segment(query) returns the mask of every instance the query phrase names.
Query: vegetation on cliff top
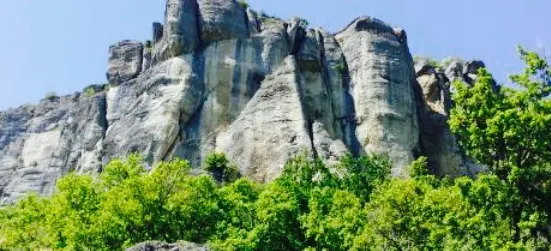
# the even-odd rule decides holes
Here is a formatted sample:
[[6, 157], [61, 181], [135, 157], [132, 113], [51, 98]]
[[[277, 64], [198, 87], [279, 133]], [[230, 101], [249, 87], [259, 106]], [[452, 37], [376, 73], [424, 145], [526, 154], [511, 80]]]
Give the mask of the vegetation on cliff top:
[[527, 66], [523, 73], [510, 78], [522, 88], [514, 89], [494, 86], [489, 73], [482, 69], [473, 87], [469, 88], [461, 83], [456, 83], [455, 105], [449, 122], [466, 153], [489, 169], [488, 174], [479, 175], [476, 179], [465, 177], [454, 179], [435, 177], [428, 172], [425, 158], [421, 158], [410, 166], [411, 177], [398, 179], [389, 176], [390, 164], [386, 158], [378, 156], [354, 158], [346, 155], [337, 166], [327, 167], [321, 161], [300, 156], [288, 162], [280, 178], [263, 185], [237, 176], [235, 169], [222, 154], [208, 156], [204, 169], [214, 175], [191, 176], [189, 162], [182, 160], [158, 163], [150, 172], [145, 171], [143, 160], [134, 154], [125, 160], [113, 160], [98, 177], [80, 174], [71, 174], [59, 180], [55, 194], [45, 198], [30, 195], [16, 204], [0, 209], [0, 248], [90, 250], [113, 250], [147, 240], [177, 241], [183, 240], [209, 244], [213, 248], [223, 250], [463, 250], [526, 249], [547, 250], [551, 240], [551, 152], [551, 124], [550, 73], [548, 64], [536, 54], [521, 50], [521, 55]]

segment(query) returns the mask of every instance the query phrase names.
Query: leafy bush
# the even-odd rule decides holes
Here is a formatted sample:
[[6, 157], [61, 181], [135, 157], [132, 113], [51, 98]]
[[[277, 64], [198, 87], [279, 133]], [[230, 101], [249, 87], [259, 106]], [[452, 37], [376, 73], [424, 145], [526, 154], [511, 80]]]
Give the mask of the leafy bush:
[[450, 126], [453, 132], [457, 134], [460, 144], [469, 156], [485, 166], [505, 184], [508, 190], [506, 210], [502, 212], [510, 218], [510, 228], [513, 233], [512, 238], [514, 242], [527, 242], [531, 240], [539, 241], [541, 237], [547, 244], [551, 239], [550, 227], [551, 221], [551, 150], [549, 146], [551, 140], [551, 98], [551, 87], [548, 80], [551, 79], [551, 69], [545, 60], [535, 53], [519, 48], [520, 55], [527, 67], [521, 74], [511, 75], [510, 80], [521, 88], [498, 87], [486, 69], [480, 69], [472, 87], [460, 82], [454, 84], [456, 91], [453, 98], [456, 104], [451, 113]]
[[92, 96], [96, 95], [96, 91], [94, 87], [95, 86], [93, 86], [85, 88], [83, 92], [84, 96], [88, 97], [92, 97]]
[[309, 26], [309, 22], [305, 19], [300, 17], [296, 17], [296, 16], [292, 18], [298, 20], [298, 23], [301, 28], [305, 29]]
[[345, 62], [342, 62], [342, 63], [335, 65], [334, 69], [338, 71], [342, 74], [346, 74], [344, 73], [348, 72], [348, 68]]
[[232, 182], [239, 178], [239, 172], [236, 166], [231, 164], [224, 154], [220, 153], [215, 153], [208, 155], [205, 159], [204, 169], [212, 173], [213, 177], [220, 182]]
[[440, 62], [429, 57], [423, 56], [416, 56], [413, 58], [414, 62], [425, 61], [426, 63], [437, 71], [443, 71], [446, 64], [450, 64], [447, 62]]
[[249, 5], [245, 0], [239, 0], [237, 1], [240, 6], [244, 9], [246, 9], [250, 6]]
[[46, 94], [44, 99], [46, 100], [53, 101], [57, 99], [58, 97], [57, 93], [53, 91], [51, 91], [47, 93]]

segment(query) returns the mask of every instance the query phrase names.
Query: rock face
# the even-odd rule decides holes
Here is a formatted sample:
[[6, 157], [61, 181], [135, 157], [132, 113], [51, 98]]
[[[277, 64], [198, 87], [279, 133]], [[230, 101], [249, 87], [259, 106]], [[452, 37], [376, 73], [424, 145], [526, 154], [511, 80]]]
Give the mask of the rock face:
[[163, 242], [153, 241], [149, 242], [145, 242], [126, 249], [126, 251], [208, 251], [212, 249], [207, 248], [209, 247], [188, 242], [181, 242], [172, 244], [168, 244]]
[[109, 49], [109, 67], [106, 74], [109, 82], [115, 84], [121, 84], [136, 77], [142, 71], [143, 55], [144, 46], [141, 42], [126, 40], [113, 45]]
[[357, 19], [336, 36], [341, 45], [348, 67], [350, 78], [350, 91], [354, 102], [356, 125], [356, 136], [362, 151], [366, 153], [381, 153], [389, 155], [394, 163], [393, 174], [401, 175], [404, 167], [413, 160], [413, 152], [418, 142], [418, 128], [413, 91], [415, 80], [412, 60], [406, 43], [405, 33], [397, 32], [379, 20], [367, 17]]
[[38, 106], [26, 106], [0, 113], [0, 204], [10, 202], [28, 192], [47, 194], [53, 191], [56, 179], [70, 171], [91, 172], [97, 171], [102, 167], [103, 144], [107, 123], [105, 119], [106, 109], [105, 93], [101, 93], [88, 97], [81, 95], [44, 100]]
[[[426, 59], [418, 59], [415, 63], [415, 69], [418, 85], [415, 89], [417, 93], [417, 108], [421, 130], [420, 137], [420, 147], [423, 154], [428, 157], [428, 164], [435, 174], [440, 175], [449, 175], [453, 177], [465, 175], [473, 176], [482, 171], [483, 167], [475, 164], [463, 154], [458, 145], [456, 138], [451, 132], [447, 124], [450, 109], [452, 105], [451, 95], [452, 91], [451, 89], [453, 81], [462, 81], [470, 84], [476, 77], [476, 71], [481, 67], [483, 67], [483, 63], [479, 61], [473, 61], [465, 62], [461, 60], [454, 59], [446, 60], [448, 62], [440, 62], [438, 66]], [[474, 63], [480, 67], [473, 67]]]
[[144, 155], [149, 164], [182, 156], [198, 168], [207, 154], [214, 152], [225, 152], [230, 160], [239, 166], [243, 174], [259, 181], [269, 181], [279, 176], [286, 161], [300, 152], [319, 157], [331, 165], [345, 154], [361, 155], [371, 153], [387, 154], [392, 159], [394, 175], [405, 175], [404, 167], [417, 156], [426, 154], [437, 173], [459, 175], [473, 173], [446, 125], [449, 106], [449, 78], [469, 82], [480, 63], [451, 62], [444, 74], [421, 64], [415, 66], [409, 52], [406, 34], [402, 29], [391, 27], [379, 20], [367, 17], [356, 19], [341, 32], [334, 34], [318, 29], [305, 29], [305, 23], [298, 18], [288, 22], [256, 13], [232, 0], [167, 0], [164, 25], [154, 23], [151, 41], [144, 43], [126, 40], [115, 44], [109, 50], [108, 85], [65, 97], [51, 97], [38, 104], [0, 112], [0, 203], [10, 203], [28, 191], [46, 194], [52, 192], [55, 181], [69, 171], [99, 172], [108, 160], [137, 152]]

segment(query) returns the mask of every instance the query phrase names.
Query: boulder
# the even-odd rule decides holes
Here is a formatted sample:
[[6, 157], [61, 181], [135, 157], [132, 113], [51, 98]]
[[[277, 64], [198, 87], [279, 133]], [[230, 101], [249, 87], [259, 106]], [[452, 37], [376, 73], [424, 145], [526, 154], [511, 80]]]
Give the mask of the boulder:
[[181, 242], [170, 244], [164, 242], [154, 241], [150, 241], [141, 243], [127, 249], [125, 251], [207, 251], [212, 250], [205, 245], [201, 245], [189, 242]]

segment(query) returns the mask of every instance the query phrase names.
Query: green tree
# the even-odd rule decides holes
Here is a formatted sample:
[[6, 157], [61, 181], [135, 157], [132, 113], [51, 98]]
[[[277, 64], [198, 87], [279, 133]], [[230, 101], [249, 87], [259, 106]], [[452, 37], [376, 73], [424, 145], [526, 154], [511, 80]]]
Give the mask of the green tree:
[[43, 209], [49, 207], [49, 201], [34, 195], [30, 195], [21, 200], [16, 204], [2, 208], [0, 208], [0, 249], [9, 249], [15, 247], [25, 249], [38, 249], [45, 246], [49, 246], [51, 242], [51, 231], [48, 230], [46, 224], [47, 211]]
[[490, 172], [506, 183], [508, 202], [504, 211], [510, 218], [514, 241], [541, 240], [548, 244], [551, 239], [551, 235], [548, 227], [551, 223], [551, 154], [551, 100], [548, 96], [551, 92], [550, 82], [551, 72], [546, 61], [535, 53], [519, 48], [520, 55], [527, 66], [522, 73], [509, 77], [519, 88], [495, 87], [491, 76], [485, 69], [481, 69], [473, 86], [469, 87], [462, 83], [455, 83], [456, 91], [453, 98], [456, 106], [451, 111], [450, 125], [453, 132], [457, 134], [461, 145], [468, 155], [487, 167]]
[[230, 162], [224, 154], [220, 153], [213, 153], [206, 156], [204, 163], [204, 169], [212, 173], [212, 175], [217, 181], [222, 182], [232, 182], [239, 178], [239, 172], [236, 166], [230, 163]]
[[420, 169], [427, 169], [425, 160], [421, 160], [413, 164], [412, 169], [418, 170], [414, 178], [402, 179], [392, 179], [379, 186], [366, 206], [366, 221], [362, 233], [355, 238], [353, 248], [359, 250], [446, 250], [493, 250], [505, 248], [526, 248], [530, 246], [511, 241], [512, 237], [509, 225], [509, 219], [503, 212], [507, 191], [502, 181], [494, 175], [482, 175], [476, 180], [467, 177], [463, 177], [455, 180], [439, 179]]

